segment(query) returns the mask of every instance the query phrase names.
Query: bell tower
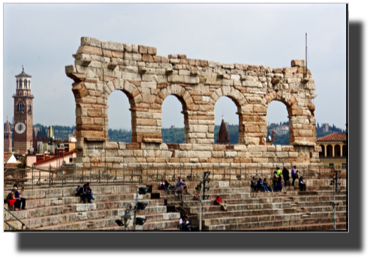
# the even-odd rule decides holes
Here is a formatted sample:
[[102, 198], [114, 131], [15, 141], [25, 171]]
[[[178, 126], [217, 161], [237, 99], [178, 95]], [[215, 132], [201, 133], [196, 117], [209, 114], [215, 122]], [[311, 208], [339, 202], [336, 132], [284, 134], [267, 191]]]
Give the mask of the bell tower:
[[9, 122], [7, 117], [7, 120], [4, 131], [4, 152], [12, 152], [12, 131], [11, 133]]
[[14, 101], [14, 151], [27, 152], [27, 150], [33, 147], [33, 101], [34, 97], [31, 93], [31, 76], [26, 74], [23, 66], [21, 74], [15, 76], [16, 78], [16, 94], [13, 95]]

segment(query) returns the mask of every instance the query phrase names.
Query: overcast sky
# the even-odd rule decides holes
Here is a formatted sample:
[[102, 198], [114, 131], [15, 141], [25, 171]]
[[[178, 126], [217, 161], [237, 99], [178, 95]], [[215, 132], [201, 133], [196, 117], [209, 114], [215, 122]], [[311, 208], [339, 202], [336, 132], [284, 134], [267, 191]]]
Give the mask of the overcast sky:
[[[34, 102], [34, 122], [46, 125], [75, 125], [75, 101], [71, 89], [72, 80], [65, 75], [64, 66], [74, 64], [73, 55], [80, 45], [80, 37], [87, 36], [116, 42], [138, 44], [157, 47], [157, 54], [163, 56], [179, 53], [186, 54], [188, 58], [218, 61], [224, 63], [240, 63], [254, 65], [266, 65], [275, 68], [289, 67], [292, 59], [305, 59], [305, 32], [308, 32], [308, 65], [316, 82], [317, 92], [315, 115], [318, 123], [329, 123], [344, 128], [346, 121], [346, 6], [342, 4], [261, 4], [164, 4], [4, 4], [4, 77], [3, 81], [4, 93], [4, 121], [13, 117], [13, 95], [16, 89], [14, 76], [20, 73], [24, 64], [26, 74], [32, 75], [32, 93], [35, 97]], [[109, 98], [109, 120], [110, 128], [123, 128], [130, 129], [131, 123], [128, 99], [119, 91], [115, 91]], [[182, 109], [180, 102], [173, 96], [169, 96], [163, 103], [163, 127], [183, 127], [183, 115], [179, 114]], [[223, 97], [217, 102], [215, 110], [216, 123], [219, 125], [223, 114], [225, 120], [231, 124], [238, 124], [237, 109], [231, 100]], [[285, 106], [278, 102], [273, 102], [269, 105], [268, 122], [283, 122], [288, 120]]]

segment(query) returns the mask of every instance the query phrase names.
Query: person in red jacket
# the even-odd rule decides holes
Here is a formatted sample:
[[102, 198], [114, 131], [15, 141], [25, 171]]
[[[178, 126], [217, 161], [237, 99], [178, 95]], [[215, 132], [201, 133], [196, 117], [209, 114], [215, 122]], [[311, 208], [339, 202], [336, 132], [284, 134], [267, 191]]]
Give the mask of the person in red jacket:
[[214, 204], [219, 205], [220, 205], [224, 208], [223, 209], [227, 211], [227, 207], [228, 205], [222, 201], [222, 200], [218, 194], [214, 202]]

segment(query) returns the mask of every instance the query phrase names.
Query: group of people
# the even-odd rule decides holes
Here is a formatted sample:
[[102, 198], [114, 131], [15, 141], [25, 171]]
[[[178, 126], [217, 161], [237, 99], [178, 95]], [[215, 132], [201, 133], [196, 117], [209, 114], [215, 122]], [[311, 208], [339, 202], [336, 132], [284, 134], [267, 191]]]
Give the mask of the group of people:
[[91, 200], [95, 200], [89, 183], [86, 183], [85, 185], [77, 187], [75, 196], [80, 196], [83, 203], [92, 203]]
[[[290, 186], [289, 174], [289, 170], [285, 167], [284, 166], [282, 171], [278, 166], [277, 169], [274, 173], [272, 177], [271, 183], [268, 183], [266, 178], [259, 177], [258, 181], [255, 176], [252, 177], [251, 184], [251, 188], [252, 188], [254, 192], [259, 192], [261, 189], [266, 192], [276, 192], [283, 191], [282, 183], [282, 179], [284, 181], [284, 185], [285, 187], [289, 184]], [[297, 170], [295, 165], [291, 171], [292, 181], [292, 186], [294, 186], [295, 180], [298, 179], [298, 172]], [[304, 181], [302, 175], [299, 179], [299, 183], [300, 191], [305, 191], [306, 189], [306, 185]]]
[[182, 215], [179, 221], [178, 229], [186, 231], [192, 231], [193, 229], [191, 225], [191, 223], [187, 215], [183, 216]]
[[12, 207], [14, 206], [14, 210], [16, 211], [25, 210], [26, 204], [26, 199], [20, 196], [24, 192], [24, 188], [23, 186], [19, 192], [18, 189], [17, 185], [15, 185], [12, 190], [7, 196], [4, 202], [8, 204], [11, 208]]
[[[175, 187], [176, 189], [176, 193], [178, 193], [178, 196], [182, 197], [183, 194], [189, 194], [188, 189], [188, 187], [183, 179], [179, 176]], [[162, 179], [160, 183], [159, 188], [161, 190], [169, 190], [169, 186], [170, 188], [171, 186], [167, 179]]]

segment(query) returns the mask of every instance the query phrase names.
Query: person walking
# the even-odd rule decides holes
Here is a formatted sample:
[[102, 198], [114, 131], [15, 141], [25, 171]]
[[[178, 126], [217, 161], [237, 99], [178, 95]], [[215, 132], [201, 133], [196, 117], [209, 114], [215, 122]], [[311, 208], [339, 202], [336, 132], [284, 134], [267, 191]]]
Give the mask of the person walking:
[[286, 188], [289, 181], [289, 170], [284, 166], [282, 172], [284, 181], [284, 185]]
[[297, 172], [296, 167], [295, 165], [291, 171], [291, 175], [293, 180], [292, 181], [292, 186], [294, 186], [294, 183], [297, 178], [298, 178], [298, 173], [297, 175], [298, 170]]
[[277, 187], [278, 179], [277, 173], [275, 170], [272, 178], [271, 186], [272, 188], [272, 192], [276, 192], [277, 191]]

